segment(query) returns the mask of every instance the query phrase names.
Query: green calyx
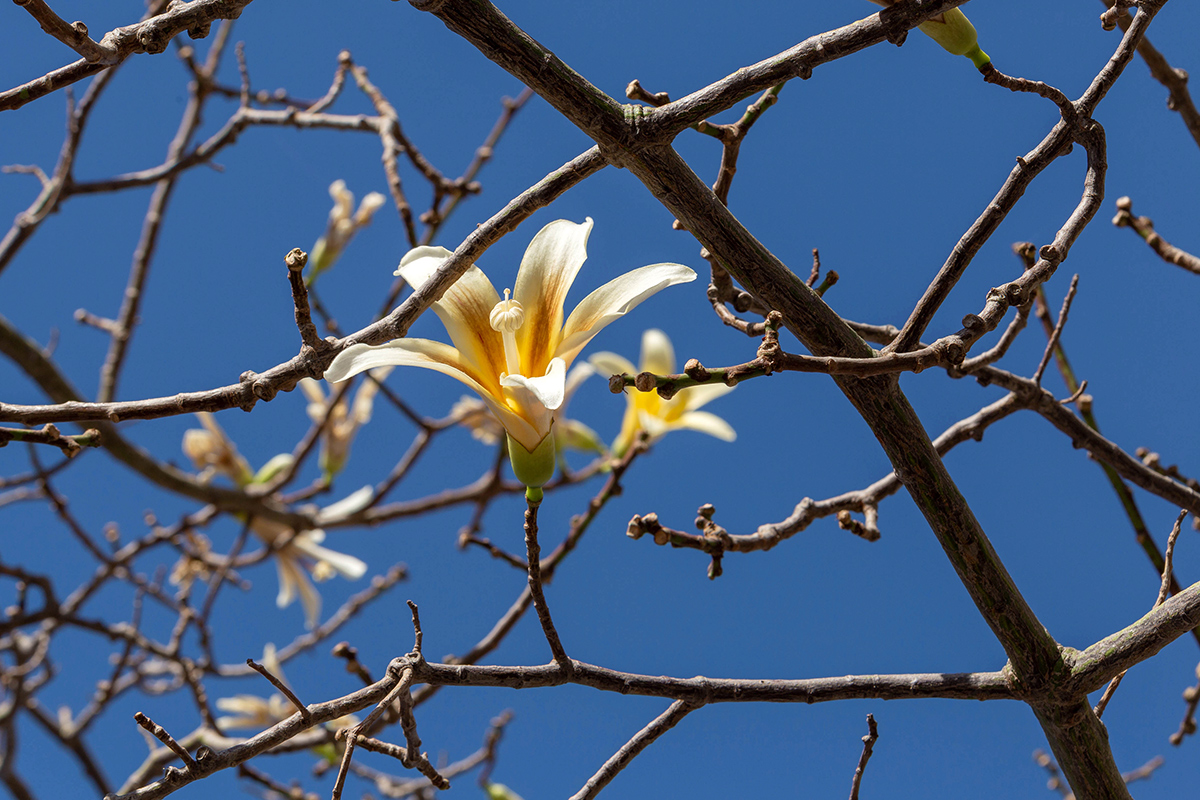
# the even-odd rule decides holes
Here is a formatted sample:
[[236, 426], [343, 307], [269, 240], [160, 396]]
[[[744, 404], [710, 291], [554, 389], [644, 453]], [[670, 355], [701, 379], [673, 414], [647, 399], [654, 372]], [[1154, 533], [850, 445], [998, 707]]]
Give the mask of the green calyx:
[[519, 442], [508, 435], [508, 451], [514, 474], [518, 481], [531, 489], [537, 489], [540, 496], [540, 488], [553, 477], [556, 467], [556, 453], [553, 432], [547, 434], [532, 452], [528, 450]]
[[930, 20], [920, 24], [919, 29], [930, 37], [951, 54], [964, 56], [970, 59], [977, 68], [981, 68], [990, 62], [990, 57], [979, 47], [977, 33], [973, 25], [960, 9], [956, 8], [944, 13], [942, 21]]

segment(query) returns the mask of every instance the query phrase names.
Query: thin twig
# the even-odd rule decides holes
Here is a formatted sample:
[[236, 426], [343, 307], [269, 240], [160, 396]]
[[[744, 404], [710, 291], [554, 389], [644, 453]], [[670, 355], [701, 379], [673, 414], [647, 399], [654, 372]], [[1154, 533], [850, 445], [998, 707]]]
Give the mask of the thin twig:
[[869, 731], [868, 735], [862, 737], [863, 747], [853, 778], [849, 800], [858, 800], [861, 782], [868, 762], [873, 752], [873, 747], [878, 738], [877, 724], [872, 714], [868, 714], [866, 719]]
[[537, 512], [541, 501], [528, 500], [524, 526], [528, 567], [528, 586], [537, 614], [555, 661], [566, 675], [570, 676], [574, 670], [573, 662], [566, 654], [549, 612], [545, 599], [542, 586], [540, 548], [538, 541]]
[[571, 800], [591, 800], [638, 755], [658, 738], [672, 728], [686, 716], [701, 706], [677, 699], [670, 707], [640, 731], [616, 752], [587, 782], [581, 790], [572, 796]]

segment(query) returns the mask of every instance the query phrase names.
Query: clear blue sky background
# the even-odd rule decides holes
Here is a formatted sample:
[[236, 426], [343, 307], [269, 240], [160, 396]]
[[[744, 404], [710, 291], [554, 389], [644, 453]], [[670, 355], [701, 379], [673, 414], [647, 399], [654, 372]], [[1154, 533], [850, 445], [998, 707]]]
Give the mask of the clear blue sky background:
[[[571, 656], [624, 671], [681, 676], [796, 678], [872, 673], [991, 671], [1005, 658], [910, 499], [890, 497], [880, 508], [881, 541], [867, 544], [825, 519], [768, 553], [726, 557], [724, 578], [708, 581], [704, 556], [625, 538], [629, 516], [656, 510], [667, 525], [688, 529], [699, 504], [714, 503], [718, 522], [736, 534], [785, 518], [804, 496], [820, 499], [867, 486], [890, 470], [868, 430], [827, 377], [789, 373], [747, 383], [709, 407], [738, 430], [732, 445], [690, 433], [671, 434], [637, 465], [547, 592], [559, 630]], [[810, 81], [789, 84], [746, 142], [729, 202], [736, 215], [786, 264], [806, 275], [814, 246], [842, 279], [826, 299], [851, 320], [900, 324], [961, 234], [1058, 116], [1050, 102], [984, 84], [972, 67], [915, 32], [903, 48], [884, 45], [817, 69]], [[235, 146], [179, 181], [119, 395], [130, 400], [222, 386], [291, 358], [299, 345], [281, 259], [291, 247], [309, 248], [325, 227], [329, 183], [341, 177], [357, 195], [386, 190], [375, 137], [323, 131], [247, 129]], [[1107, 132], [1110, 164], [1105, 205], [1047, 288], [1056, 310], [1074, 272], [1082, 277], [1064, 342], [1106, 435], [1129, 451], [1144, 445], [1197, 472], [1196, 277], [1159, 261], [1134, 234], [1109, 225], [1116, 197], [1129, 194], [1167, 239], [1196, 253], [1199, 151], [1138, 59], [1096, 113]], [[814, 706], [717, 705], [693, 714], [638, 758], [606, 791], [611, 797], [839, 797], [847, 794], [870, 712], [881, 729], [862, 797], [1051, 797], [1030, 752], [1046, 744], [1030, 711], [1016, 702], [858, 701]], [[1082, 648], [1143, 615], [1159, 585], [1099, 468], [1039, 417], [1025, 411], [951, 453], [946, 462], [1033, 609], [1060, 643]], [[409, 138], [446, 174], [458, 175], [520, 84], [443, 26], [404, 2], [252, 3], [233, 29], [245, 46], [253, 87], [315, 98], [326, 91], [341, 49], [348, 49], [396, 107]], [[612, 0], [596, 6], [512, 0], [502, 10], [600, 88], [619, 98], [630, 79], [679, 97], [813, 35], [877, 11], [869, 2], [727, 4]], [[413, 644], [405, 598], [420, 604], [428, 657], [467, 651], [521, 591], [526, 577], [480, 551], [454, 548], [469, 507], [368, 530], [331, 532], [327, 544], [365, 559], [376, 572], [403, 560], [412, 577], [334, 637], [351, 641], [374, 674]], [[85, 395], [94, 392], [108, 337], [71, 319], [76, 308], [115, 317], [150, 189], [73, 199], [45, 225], [1, 277], [0, 312], [40, 342], [55, 341], [57, 361]], [[495, 776], [530, 800], [568, 796], [668, 702], [569, 689], [443, 691], [417, 714], [424, 746], [452, 761], [476, 749], [492, 715], [513, 708]], [[480, 261], [497, 286], [510, 285], [522, 251], [539, 227], [556, 218], [596, 222], [572, 301], [633, 266], [672, 260], [706, 271], [697, 246], [631, 175], [609, 167], [533, 217]], [[1077, 98], [1116, 47], [1120, 34], [1101, 31], [1095, 0], [967, 4], [983, 45], [1003, 72], [1046, 81]], [[1130, 673], [1105, 715], [1119, 767], [1129, 771], [1162, 753], [1167, 764], [1133, 792], [1141, 798], [1189, 797], [1200, 779], [1195, 739], [1170, 747], [1200, 652], [1188, 637]], [[171, 53], [130, 58], [94, 115], [77, 160], [76, 177], [90, 180], [160, 164], [184, 106], [186, 73]], [[987, 290], [1020, 274], [1011, 242], [1048, 243], [1080, 198], [1085, 156], [1079, 148], [1047, 170], [976, 258], [929, 331], [940, 337], [981, 307]], [[461, 207], [437, 242], [451, 248], [513, 196], [592, 144], [536, 97], [516, 118], [481, 178], [484, 192]], [[679, 355], [716, 367], [752, 359], [756, 343], [720, 325], [707, 306], [703, 280], [659, 294], [592, 343], [636, 360], [642, 330], [659, 326], [672, 337]], [[143, 534], [145, 511], [171, 521], [196, 508], [136, 481], [105, 454], [91, 453], [60, 482], [75, 512], [94, 534], [113, 521], [126, 539]], [[406, 248], [398, 217], [386, 207], [319, 287], [346, 331], [369, 324]], [[217, 652], [227, 664], [260, 655], [264, 642], [287, 643], [304, 630], [299, 606], [276, 610], [274, 566], [250, 570], [251, 593], [227, 592], [216, 610]], [[95, 566], [41, 504], [5, 507], [0, 542], [6, 560], [83, 579]], [[90, 736], [115, 784], [140, 764], [146, 747], [130, 715], [140, 709], [178, 734], [198, 723], [189, 701], [181, 694], [121, 700]], [[296, 392], [219, 418], [254, 466], [291, 447], [309, 424]], [[0, 162], [52, 166], [62, 138], [65, 96], [62, 92], [0, 116]], [[0, 86], [14, 86], [74, 58], [18, 7], [0, 11]], [[932, 436], [1003, 394], [933, 371], [901, 379]], [[413, 436], [412, 427], [382, 403], [332, 494], [338, 498], [385, 475]], [[492, 460], [493, 452], [456, 431], [389, 498], [408, 499], [472, 481]], [[40, 697], [77, 711], [89, 698], [112, 648], [95, 637], [71, 634], [52, 652], [62, 674]], [[91, 789], [37, 729], [23, 725], [19, 759], [40, 797], [81, 796]], [[1174, 1], [1161, 12], [1149, 35], [1173, 65], [1195, 72], [1200, 10]], [[357, 688], [321, 649], [285, 666], [289, 679], [308, 703]], [[408, 369], [388, 382], [422, 413], [441, 417], [464, 391], [452, 379]], [[183, 465], [180, 441], [193, 418], [128, 423], [125, 434], [157, 456]], [[624, 405], [594, 378], [573, 401], [571, 413], [611, 439]], [[542, 511], [542, 544], [551, 549], [600, 483], [548, 496]], [[52, 4], [98, 34], [138, 18], [140, 2]], [[531, 613], [489, 663], [543, 664], [549, 651]], [[496, 503], [482, 531], [503, 547], [522, 551], [517, 499]], [[676, 145], [705, 181], [716, 177], [719, 146], [690, 131]], [[9, 220], [37, 194], [32, 176], [0, 175], [0, 218]], [[1045, 337], [1032, 325], [1000, 366], [1030, 375]], [[8, 364], [0, 364], [0, 400], [44, 403], [37, 389]], [[1177, 508], [1136, 492], [1151, 529], [1164, 542]], [[1199, 545], [1189, 526], [1176, 554], [1181, 584], [1200, 577]], [[238, 791], [232, 771], [178, 792], [185, 799]], [[327, 611], [366, 584], [337, 580], [321, 585]], [[130, 598], [116, 591], [93, 600], [93, 614], [116, 618]], [[279, 778], [307, 773], [302, 756], [260, 763]], [[267, 691], [260, 680], [210, 684], [212, 695]], [[216, 100], [208, 107], [203, 135], [216, 131], [235, 104]], [[3, 475], [28, 468], [22, 448], [0, 450]], [[350, 87], [332, 110], [370, 113], [368, 102]], [[406, 167], [403, 177], [418, 211], [428, 200], [421, 179]], [[238, 528], [226, 519], [206, 532], [226, 547]], [[165, 638], [170, 622], [148, 612], [146, 628]], [[413, 333], [445, 338], [432, 314]], [[464, 777], [451, 797], [480, 792]], [[1066, 395], [1052, 367], [1046, 385]], [[237, 84], [232, 57], [221, 77]]]

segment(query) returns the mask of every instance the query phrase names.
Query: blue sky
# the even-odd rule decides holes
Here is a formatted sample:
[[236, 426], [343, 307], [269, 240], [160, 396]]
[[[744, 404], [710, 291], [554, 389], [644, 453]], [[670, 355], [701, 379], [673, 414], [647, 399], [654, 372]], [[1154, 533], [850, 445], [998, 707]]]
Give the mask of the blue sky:
[[[749, 382], [709, 407], [738, 430], [732, 445], [687, 432], [671, 434], [639, 461], [546, 593], [569, 654], [617, 670], [679, 676], [798, 678], [851, 674], [998, 670], [1005, 658], [910, 499], [892, 496], [880, 508], [881, 541], [867, 544], [825, 519], [767, 553], [726, 556], [724, 577], [708, 581], [705, 557], [625, 537], [630, 516], [655, 510], [667, 525], [688, 530], [699, 504], [714, 503], [719, 523], [736, 534], [785, 518], [803, 497], [821, 499], [869, 485], [890, 470], [871, 434], [827, 377], [789, 373]], [[807, 274], [813, 247], [842, 280], [825, 297], [837, 312], [857, 321], [900, 324], [952, 247], [1058, 115], [1050, 102], [985, 84], [971, 66], [915, 33], [902, 48], [881, 44], [788, 85], [745, 142], [729, 203], [736, 216], [796, 273]], [[329, 183], [340, 178], [358, 195], [387, 189], [372, 135], [251, 128], [215, 161], [182, 177], [169, 213], [119, 395], [129, 400], [223, 386], [294, 356], [298, 345], [281, 258], [292, 246], [308, 249], [325, 228]], [[1195, 412], [1196, 277], [1162, 262], [1132, 233], [1109, 225], [1116, 197], [1128, 194], [1169, 242], [1200, 252], [1195, 225], [1200, 152], [1139, 59], [1098, 108], [1110, 154], [1105, 205], [1046, 289], [1056, 310], [1074, 272], [1081, 280], [1063, 343], [1092, 396], [1103, 433], [1129, 451], [1144, 445], [1188, 472], [1200, 441]], [[1046, 742], [1023, 704], [940, 701], [705, 707], [657, 741], [607, 788], [611, 797], [844, 796], [872, 713], [881, 729], [862, 797], [1051, 797], [1030, 754]], [[1035, 613], [1061, 643], [1081, 648], [1140, 617], [1153, 603], [1158, 584], [1099, 468], [1038, 416], [1023, 411], [949, 454], [947, 464]], [[461, 173], [519, 83], [431, 17], [400, 2], [250, 4], [234, 27], [256, 88], [320, 97], [346, 48], [396, 107], [408, 137], [446, 175]], [[877, 11], [869, 2], [724, 4], [612, 0], [593, 10], [536, 0], [500, 2], [503, 12], [604, 91], [619, 98], [630, 79], [677, 98], [813, 35]], [[753, 359], [756, 342], [721, 326], [707, 306], [700, 249], [629, 173], [609, 168], [568, 192], [489, 250], [479, 264], [498, 285], [510, 285], [525, 245], [551, 219], [596, 220], [572, 300], [634, 266], [670, 260], [695, 267], [703, 279], [666, 290], [602, 333], [590, 347], [636, 358], [643, 329], [666, 330], [679, 356], [717, 367]], [[375, 674], [412, 645], [405, 598], [420, 604], [428, 657], [468, 650], [522, 590], [525, 575], [455, 541], [470, 507], [364, 530], [331, 531], [327, 544], [367, 560], [373, 573], [405, 561], [412, 577], [339, 632]], [[4, 270], [0, 314], [42, 343], [54, 341], [57, 363], [84, 394], [93, 394], [108, 338], [72, 320], [76, 308], [115, 317], [150, 189], [70, 199]], [[494, 777], [530, 799], [573, 794], [609, 756], [668, 704], [569, 687], [554, 690], [445, 690], [417, 713], [424, 746], [452, 761], [476, 749], [492, 716], [513, 709]], [[1119, 34], [1100, 30], [1100, 2], [971, 2], [965, 8], [1001, 71], [1050, 83], [1077, 98], [1117, 46]], [[1183, 797], [1200, 779], [1192, 741], [1170, 746], [1199, 654], [1187, 637], [1131, 672], [1105, 715], [1119, 767], [1129, 771], [1162, 753], [1167, 764], [1133, 791], [1138, 798]], [[90, 180], [160, 164], [186, 100], [186, 74], [171, 53], [130, 58], [95, 113], [77, 159], [76, 178]], [[1078, 148], [1042, 174], [972, 264], [928, 332], [944, 336], [981, 307], [987, 290], [1019, 275], [1012, 241], [1049, 242], [1080, 197], [1085, 156]], [[527, 186], [590, 146], [586, 137], [536, 97], [517, 115], [480, 179], [484, 190], [458, 210], [436, 242], [450, 248]], [[104, 454], [90, 452], [59, 484], [89, 531], [114, 522], [127, 540], [144, 534], [146, 512], [170, 521], [198, 507], [145, 485]], [[319, 285], [322, 299], [347, 331], [369, 324], [407, 247], [397, 215], [386, 206]], [[273, 566], [249, 569], [250, 592], [226, 592], [215, 611], [218, 657], [233, 664], [304, 632], [299, 605], [276, 610]], [[3, 558], [63, 575], [64, 594], [95, 567], [42, 505], [4, 506]], [[116, 784], [142, 761], [146, 749], [130, 715], [139, 709], [178, 733], [196, 726], [195, 710], [180, 694], [120, 700], [89, 738]], [[255, 467], [291, 447], [307, 428], [303, 397], [295, 393], [217, 417]], [[0, 116], [0, 163], [52, 166], [62, 139], [63, 92]], [[7, 89], [73, 59], [15, 5], [0, 16], [0, 84]], [[474, 480], [494, 453], [461, 431], [449, 432], [389, 499], [402, 501]], [[931, 435], [1003, 395], [934, 370], [900, 380]], [[408, 445], [414, 430], [395, 410], [380, 406], [329, 499], [381, 479]], [[48, 708], [86, 704], [112, 646], [91, 636], [68, 634], [52, 652], [60, 674], [40, 695]], [[91, 790], [62, 752], [26, 721], [18, 760], [41, 797]], [[1159, 13], [1149, 37], [1173, 65], [1193, 71], [1200, 11], [1176, 1]], [[422, 370], [397, 370], [388, 384], [423, 414], [440, 418], [465, 391], [454, 380]], [[328, 699], [357, 687], [321, 647], [285, 667], [306, 702]], [[186, 464], [179, 445], [192, 417], [128, 423], [124, 433], [163, 461]], [[548, 496], [542, 508], [542, 546], [552, 548], [600, 485], [598, 480]], [[624, 406], [595, 378], [572, 400], [572, 415], [612, 439]], [[84, 19], [94, 35], [137, 19], [141, 3], [55, 2], [64, 19]], [[531, 614], [492, 656], [489, 664], [544, 664], [549, 651]], [[504, 548], [521, 551], [521, 504], [513, 497], [493, 505], [482, 533]], [[714, 180], [720, 153], [714, 140], [688, 131], [675, 144], [702, 178]], [[0, 174], [0, 218], [11, 219], [37, 195], [34, 177]], [[1029, 376], [1042, 353], [1044, 335], [1032, 324], [1000, 366]], [[45, 403], [34, 384], [3, 362], [0, 401]], [[1178, 509], [1135, 490], [1150, 529], [1163, 542]], [[1177, 576], [1187, 586], [1200, 574], [1195, 532], [1187, 528], [1177, 551]], [[331, 780], [309, 781], [303, 756], [262, 762], [277, 778], [301, 777], [325, 795]], [[131, 598], [114, 591], [92, 601], [94, 616], [121, 619]], [[177, 793], [193, 799], [237, 790], [230, 772]], [[321, 585], [327, 611], [366, 585], [337, 580]], [[29, 457], [16, 445], [0, 451], [0, 475], [26, 471]], [[235, 103], [213, 100], [200, 136], [219, 129]], [[369, 103], [349, 87], [332, 111], [369, 114]], [[226, 518], [204, 531], [220, 547], [233, 542], [238, 524]], [[209, 685], [214, 696], [267, 690], [246, 679]], [[418, 174], [401, 173], [417, 210], [429, 201]], [[433, 315], [414, 326], [414, 335], [445, 339]], [[148, 611], [147, 629], [165, 638], [171, 622]], [[451, 797], [479, 792], [460, 778]], [[1066, 395], [1052, 368], [1045, 385]], [[231, 57], [220, 75], [237, 84]]]

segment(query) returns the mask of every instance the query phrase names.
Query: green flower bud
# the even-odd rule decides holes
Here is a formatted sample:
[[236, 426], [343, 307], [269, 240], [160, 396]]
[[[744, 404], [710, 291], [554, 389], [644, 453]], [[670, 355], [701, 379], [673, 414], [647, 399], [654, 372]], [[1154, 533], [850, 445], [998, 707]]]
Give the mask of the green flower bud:
[[489, 782], [485, 787], [489, 800], [522, 800], [522, 798], [505, 785], [496, 783]]
[[[979, 48], [976, 29], [966, 16], [958, 7], [928, 20], [917, 27], [953, 55], [965, 56], [970, 59], [977, 68], [981, 69], [990, 62], [990, 57]], [[878, 5], [893, 6], [897, 0], [870, 0]]]
[[942, 14], [943, 20], [939, 22], [936, 18], [925, 22], [918, 26], [920, 30], [929, 36], [951, 54], [968, 57], [978, 69], [990, 62], [990, 57], [980, 49], [976, 30], [971, 22], [958, 7]]

